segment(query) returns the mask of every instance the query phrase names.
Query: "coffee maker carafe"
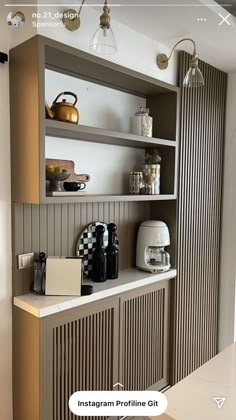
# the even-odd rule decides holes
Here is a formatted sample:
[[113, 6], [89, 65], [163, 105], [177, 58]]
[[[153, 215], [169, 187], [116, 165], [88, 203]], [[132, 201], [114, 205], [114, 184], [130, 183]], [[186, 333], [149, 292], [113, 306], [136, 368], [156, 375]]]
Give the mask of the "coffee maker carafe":
[[170, 238], [169, 231], [167, 226], [164, 222], [160, 221], [145, 221], [140, 225], [138, 234], [137, 243], [136, 260], [136, 264], [137, 268], [153, 273], [159, 273], [167, 271], [170, 269], [170, 257], [169, 253], [164, 250], [166, 246], [170, 245]]

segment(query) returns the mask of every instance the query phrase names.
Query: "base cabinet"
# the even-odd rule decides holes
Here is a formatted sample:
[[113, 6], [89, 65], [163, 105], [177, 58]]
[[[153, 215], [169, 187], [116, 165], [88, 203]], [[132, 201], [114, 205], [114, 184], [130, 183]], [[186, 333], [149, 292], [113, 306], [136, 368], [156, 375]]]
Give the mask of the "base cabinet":
[[47, 326], [53, 335], [51, 338], [52, 348], [51, 347], [53, 374], [53, 381], [51, 384], [53, 391], [52, 399], [53, 403], [53, 416], [49, 419], [58, 420], [65, 420], [75, 418], [70, 412], [68, 408], [68, 402], [71, 395], [78, 390], [113, 390], [113, 384], [118, 381], [118, 338], [117, 334], [118, 326], [118, 300], [113, 301], [107, 300], [91, 308], [87, 308], [82, 314], [78, 311], [73, 313], [69, 320], [67, 315], [63, 318], [55, 320]]
[[149, 388], [160, 389], [168, 384], [168, 364], [169, 280], [168, 280], [111, 298], [101, 300], [90, 303], [85, 306], [75, 308], [42, 318], [37, 318], [14, 306], [13, 363], [14, 381], [14, 420], [75, 420], [76, 416], [71, 413], [68, 407], [68, 400], [72, 393], [81, 390], [112, 390], [115, 383], [122, 382], [125, 390], [143, 390]]
[[159, 285], [148, 287], [125, 295], [120, 299], [121, 311], [121, 327], [120, 354], [122, 371], [121, 374], [122, 382], [125, 390], [144, 390], [152, 388], [159, 390], [163, 388], [169, 384], [168, 371], [168, 352], [169, 342], [168, 338], [169, 330], [169, 283], [164, 287]]

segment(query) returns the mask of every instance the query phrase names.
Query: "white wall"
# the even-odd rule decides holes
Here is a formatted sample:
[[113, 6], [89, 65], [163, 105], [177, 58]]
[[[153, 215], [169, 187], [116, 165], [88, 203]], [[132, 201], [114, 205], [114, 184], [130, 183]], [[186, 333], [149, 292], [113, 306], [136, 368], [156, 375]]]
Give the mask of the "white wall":
[[[156, 56], [162, 52], [169, 53], [170, 49], [162, 44], [154, 41], [147, 37], [117, 22], [112, 19], [111, 24], [117, 41], [118, 51], [115, 55], [103, 58], [125, 66], [158, 79], [166, 81], [176, 85], [176, 79], [177, 57], [175, 52], [170, 62], [167, 70], [163, 71], [158, 69], [156, 62]], [[99, 17], [101, 13], [89, 7], [84, 7], [81, 13], [81, 25], [78, 31], [71, 32], [63, 27], [53, 28], [39, 27], [38, 32], [43, 35], [52, 38], [69, 45], [91, 53], [89, 46], [91, 40], [94, 33], [99, 26]], [[53, 18], [58, 11], [62, 12], [65, 10], [65, 6], [53, 8], [43, 8], [44, 11], [50, 13]], [[44, 19], [42, 18], [38, 20], [38, 24], [45, 25], [51, 22], [50, 18]], [[38, 7], [38, 11], [42, 16], [42, 7]], [[61, 20], [55, 19], [55, 24]], [[66, 4], [64, 0], [61, 1]]]
[[[77, 95], [78, 99], [76, 106], [79, 111], [79, 124], [84, 125], [108, 129], [126, 133], [130, 133], [130, 119], [139, 108], [147, 106], [145, 98], [140, 97], [123, 92], [100, 85], [55, 72], [46, 70], [45, 75], [45, 98], [50, 106], [59, 93], [65, 91], [73, 92]], [[73, 96], [63, 96], [67, 101], [74, 102]], [[62, 97], [57, 100], [61, 101]]]
[[[12, 415], [11, 346], [11, 275], [11, 252], [10, 179], [10, 138], [9, 109], [8, 64], [0, 65], [0, 124], [1, 130], [0, 153], [0, 174], [1, 178], [0, 207], [0, 420], [12, 420]], [[113, 28], [116, 34], [119, 52], [110, 60], [174, 84], [176, 79], [175, 71], [176, 65], [174, 58], [168, 70], [163, 72], [157, 69], [155, 61], [157, 53], [169, 50], [161, 45], [136, 32], [129, 29], [123, 25], [113, 22]], [[63, 28], [48, 30], [40, 29], [40, 33], [44, 35], [84, 50], [88, 50], [89, 41], [98, 26], [99, 13], [89, 8], [84, 8], [81, 18], [82, 22], [80, 30], [73, 34]], [[14, 31], [6, 25], [5, 20], [8, 13], [11, 9], [0, 5], [0, 51], [8, 52], [10, 48], [35, 35], [36, 29], [32, 27], [32, 13], [36, 10], [29, 8], [19, 8], [26, 14], [26, 24], [22, 29]]]
[[222, 350], [233, 342], [236, 338], [235, 330], [236, 326], [235, 308], [236, 274], [236, 120], [235, 116], [236, 104], [236, 73], [229, 74], [228, 93], [227, 101], [226, 124], [225, 151], [224, 164], [223, 199], [222, 234], [221, 243], [221, 261], [220, 284], [219, 309], [219, 350]]

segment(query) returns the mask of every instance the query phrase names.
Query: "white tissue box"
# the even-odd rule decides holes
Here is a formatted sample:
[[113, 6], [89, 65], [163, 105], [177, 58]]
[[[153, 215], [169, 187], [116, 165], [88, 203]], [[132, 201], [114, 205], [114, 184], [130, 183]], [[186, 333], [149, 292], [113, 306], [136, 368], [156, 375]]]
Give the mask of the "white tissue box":
[[82, 260], [79, 258], [53, 257], [48, 257], [46, 261], [46, 274], [45, 291], [45, 295], [71, 295], [80, 296], [81, 294]]

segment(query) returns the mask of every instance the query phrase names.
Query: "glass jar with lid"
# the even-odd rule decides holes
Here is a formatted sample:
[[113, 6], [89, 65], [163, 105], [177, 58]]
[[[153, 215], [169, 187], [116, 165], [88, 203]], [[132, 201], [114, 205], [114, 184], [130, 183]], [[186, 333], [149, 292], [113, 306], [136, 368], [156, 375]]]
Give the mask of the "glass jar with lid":
[[137, 112], [135, 114], [131, 119], [131, 133], [134, 134], [147, 137], [152, 137], [152, 130], [153, 120], [151, 116], [149, 114], [149, 109], [145, 109], [142, 107], [139, 108], [141, 109]]

